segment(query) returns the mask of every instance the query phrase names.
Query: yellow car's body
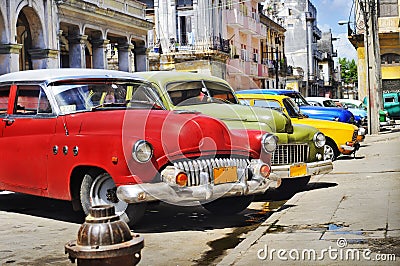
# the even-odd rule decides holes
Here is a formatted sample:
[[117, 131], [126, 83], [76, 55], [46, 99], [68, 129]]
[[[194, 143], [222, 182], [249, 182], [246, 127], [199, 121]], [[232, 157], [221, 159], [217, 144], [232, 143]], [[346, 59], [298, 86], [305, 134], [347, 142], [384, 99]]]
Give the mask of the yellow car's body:
[[356, 126], [351, 124], [333, 121], [313, 119], [308, 118], [300, 113], [300, 109], [298, 107], [290, 97], [283, 95], [251, 94], [236, 94], [237, 98], [241, 101], [242, 104], [253, 106], [263, 107], [277, 109], [290, 116], [293, 124], [300, 124], [313, 126], [325, 134], [327, 140], [325, 146], [324, 156], [328, 159], [335, 160], [340, 154], [349, 155], [356, 152], [359, 148], [359, 137], [366, 134]]

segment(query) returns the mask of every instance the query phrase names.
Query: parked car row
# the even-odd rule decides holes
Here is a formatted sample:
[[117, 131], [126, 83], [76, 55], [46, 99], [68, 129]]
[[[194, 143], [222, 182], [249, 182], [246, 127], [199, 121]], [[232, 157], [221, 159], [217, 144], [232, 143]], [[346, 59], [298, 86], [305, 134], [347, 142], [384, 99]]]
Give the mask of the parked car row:
[[[157, 71], [131, 73], [107, 70], [83, 69], [59, 69], [22, 71], [0, 76], [0, 146], [0, 189], [71, 201], [74, 208], [87, 214], [91, 206], [112, 204], [120, 216], [131, 225], [137, 223], [143, 215], [148, 203], [161, 201], [183, 205], [201, 205], [214, 214], [234, 214], [246, 209], [256, 195], [268, 194], [271, 188], [283, 193], [296, 191], [307, 184], [311, 176], [331, 172], [337, 156], [355, 154], [364, 138], [366, 115], [362, 113], [354, 115], [352, 109], [365, 109], [362, 103], [343, 99], [305, 98], [297, 91], [260, 89], [236, 91], [223, 79], [201, 74]], [[389, 102], [399, 102], [395, 94]], [[338, 101], [343, 107], [336, 107]]]
[[360, 148], [360, 143], [363, 139], [365, 134], [365, 130], [354, 125], [340, 122], [309, 118], [300, 111], [300, 109], [293, 99], [285, 95], [255, 94], [243, 94], [237, 93], [237, 97], [245, 104], [275, 109], [279, 110], [290, 116], [294, 124], [304, 124], [316, 127], [320, 131], [325, 134], [326, 138], [324, 153], [324, 160], [335, 160], [340, 154], [347, 155], [353, 154]]
[[230, 214], [242, 211], [249, 205], [255, 195], [267, 193], [270, 188], [277, 188], [282, 191], [299, 189], [293, 186], [305, 185], [312, 175], [330, 172], [333, 168], [331, 160], [324, 160], [325, 135], [319, 130], [308, 125], [294, 124], [288, 116], [276, 110], [240, 105], [232, 89], [225, 80], [190, 73], [164, 72], [130, 73], [106, 70], [84, 69], [51, 69], [16, 72], [0, 76], [0, 147], [0, 189], [71, 201], [74, 209], [81, 209], [87, 214], [91, 206], [109, 204], [113, 205], [119, 215], [131, 225], [139, 221], [149, 202], [165, 201], [172, 204], [201, 205], [211, 212], [218, 214]]

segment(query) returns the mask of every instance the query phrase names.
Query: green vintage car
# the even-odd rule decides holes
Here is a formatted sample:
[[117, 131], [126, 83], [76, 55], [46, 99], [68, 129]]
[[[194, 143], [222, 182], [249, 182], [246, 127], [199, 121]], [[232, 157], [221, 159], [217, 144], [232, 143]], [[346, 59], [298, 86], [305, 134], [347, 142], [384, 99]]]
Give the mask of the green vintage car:
[[[325, 136], [314, 127], [305, 125], [293, 125], [289, 117], [275, 110], [241, 105], [235, 95], [233, 90], [225, 80], [212, 76], [194, 73], [169, 71], [152, 71], [150, 72], [137, 72], [128, 74], [135, 77], [149, 81], [156, 87], [166, 109], [180, 111], [194, 111], [203, 113], [222, 120], [230, 129], [251, 129], [262, 130], [273, 133], [278, 137], [278, 146], [272, 156], [272, 174], [276, 179], [293, 187], [293, 183], [304, 186], [312, 175], [327, 173], [333, 170], [331, 160], [323, 161]], [[137, 90], [131, 93], [142, 93], [142, 97], [146, 97], [143, 91]], [[135, 99], [139, 98], [135, 94]]]
[[389, 116], [393, 118], [398, 119], [400, 118], [400, 92], [388, 92], [383, 94], [384, 110], [388, 112]]

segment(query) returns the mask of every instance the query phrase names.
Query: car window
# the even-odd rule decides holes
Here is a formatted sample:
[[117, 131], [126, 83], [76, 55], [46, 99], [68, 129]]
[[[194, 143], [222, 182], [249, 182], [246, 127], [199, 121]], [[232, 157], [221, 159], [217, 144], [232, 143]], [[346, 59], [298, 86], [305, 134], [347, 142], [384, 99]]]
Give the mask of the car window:
[[393, 97], [388, 97], [384, 98], [384, 100], [385, 103], [390, 103], [395, 102], [395, 98]]
[[324, 100], [323, 103], [324, 106], [327, 107], [337, 107], [334, 101], [330, 100]]
[[52, 108], [50, 103], [46, 95], [41, 87], [37, 85], [19, 85], [17, 88], [17, 93], [16, 104], [13, 111], [13, 114], [27, 116], [31, 115], [35, 115], [52, 114]]
[[282, 109], [279, 103], [279, 102], [273, 100], [269, 100], [265, 99], [266, 100], [254, 100], [254, 106], [260, 107], [269, 108], [277, 110], [282, 111]]
[[288, 94], [289, 98], [290, 96], [298, 106], [309, 105], [310, 105], [304, 97], [299, 93], [292, 93]]
[[293, 100], [292, 98], [284, 98], [283, 101], [283, 103], [290, 117], [295, 118], [295, 117], [299, 117], [301, 116], [299, 107], [298, 106]]
[[240, 99], [239, 100], [240, 104], [248, 106], [250, 106], [250, 100]]
[[10, 87], [8, 86], [2, 86], [4, 87], [0, 87], [0, 116], [5, 116], [7, 112], [8, 106], [9, 95], [10, 91]]
[[168, 94], [173, 105], [178, 106], [176, 105], [184, 106], [197, 104], [214, 103], [238, 103], [230, 88], [223, 84], [217, 82], [207, 81], [201, 81], [186, 81], [170, 83], [166, 87]]
[[153, 87], [146, 83], [140, 82], [105, 82], [70, 84], [56, 84], [51, 87], [61, 112], [67, 114], [76, 112], [89, 111], [96, 109], [124, 109], [128, 108], [149, 109], [163, 109], [163, 106], [158, 96]]

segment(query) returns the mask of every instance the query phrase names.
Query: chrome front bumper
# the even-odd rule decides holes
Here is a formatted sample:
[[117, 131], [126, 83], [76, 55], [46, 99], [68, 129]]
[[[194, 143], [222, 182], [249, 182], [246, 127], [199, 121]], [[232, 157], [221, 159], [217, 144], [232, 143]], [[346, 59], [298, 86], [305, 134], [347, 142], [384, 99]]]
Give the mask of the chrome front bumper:
[[207, 184], [195, 186], [185, 187], [172, 186], [164, 182], [154, 183], [147, 183], [131, 185], [122, 185], [117, 188], [117, 195], [119, 199], [128, 203], [136, 203], [156, 201], [165, 201], [172, 204], [197, 201], [208, 201], [222, 197], [239, 196], [258, 194], [262, 194], [269, 188], [277, 187], [277, 182], [271, 179], [265, 179], [261, 181], [254, 180], [250, 181], [241, 181], [234, 183], [228, 183], [215, 185], [211, 184]]
[[307, 176], [311, 176], [321, 174], [325, 174], [331, 172], [333, 169], [333, 164], [331, 160], [327, 160], [325, 161], [321, 161], [309, 163], [306, 163], [307, 168], [307, 172], [305, 175], [297, 176], [290, 176], [290, 166], [292, 165], [284, 165], [272, 166], [272, 171], [270, 175], [270, 178], [275, 180], [282, 179], [288, 179], [299, 178]]

